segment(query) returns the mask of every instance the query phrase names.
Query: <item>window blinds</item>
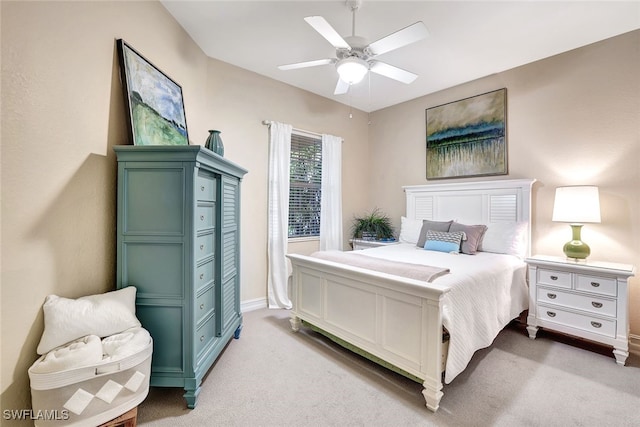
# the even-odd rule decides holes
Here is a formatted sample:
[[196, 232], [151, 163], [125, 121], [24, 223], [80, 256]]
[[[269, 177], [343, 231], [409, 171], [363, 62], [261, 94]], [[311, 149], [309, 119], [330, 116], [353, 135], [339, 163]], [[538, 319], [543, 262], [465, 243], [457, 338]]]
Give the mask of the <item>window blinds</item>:
[[320, 137], [314, 137], [297, 133], [293, 131], [291, 138], [290, 187], [289, 198], [289, 237], [298, 237], [319, 236], [320, 230], [321, 186], [322, 168], [322, 142]]

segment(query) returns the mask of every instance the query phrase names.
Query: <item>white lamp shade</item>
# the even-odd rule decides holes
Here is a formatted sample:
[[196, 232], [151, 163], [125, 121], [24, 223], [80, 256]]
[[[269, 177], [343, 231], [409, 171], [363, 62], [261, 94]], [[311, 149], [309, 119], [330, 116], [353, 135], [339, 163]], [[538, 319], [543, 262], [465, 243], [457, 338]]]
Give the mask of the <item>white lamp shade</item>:
[[568, 186], [566, 187], [558, 187], [556, 190], [552, 221], [574, 223], [600, 223], [601, 219], [598, 187], [594, 186]]
[[337, 67], [338, 74], [340, 75], [340, 79], [349, 84], [357, 84], [362, 80], [368, 71], [368, 63], [362, 59], [355, 57], [349, 57], [338, 62]]

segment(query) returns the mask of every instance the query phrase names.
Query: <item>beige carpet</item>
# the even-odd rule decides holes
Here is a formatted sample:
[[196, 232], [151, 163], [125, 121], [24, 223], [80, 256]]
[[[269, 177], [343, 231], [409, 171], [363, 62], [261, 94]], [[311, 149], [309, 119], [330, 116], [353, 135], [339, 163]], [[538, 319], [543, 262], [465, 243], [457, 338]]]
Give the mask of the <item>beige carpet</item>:
[[182, 389], [152, 388], [146, 400], [139, 407], [138, 424], [142, 426], [491, 426], [640, 426], [640, 358], [632, 355], [624, 368], [617, 365], [608, 348], [598, 348], [592, 351], [578, 347], [579, 341], [541, 331], [537, 340], [530, 340], [521, 326], [513, 326], [502, 331], [491, 347], [477, 352], [465, 371], [445, 387], [440, 409], [434, 414], [425, 407], [421, 392], [421, 386], [355, 355], [310, 331], [295, 333], [290, 331], [287, 311], [262, 309], [244, 314], [244, 327], [240, 339], [231, 341], [203, 382], [197, 407], [192, 410], [186, 408]]

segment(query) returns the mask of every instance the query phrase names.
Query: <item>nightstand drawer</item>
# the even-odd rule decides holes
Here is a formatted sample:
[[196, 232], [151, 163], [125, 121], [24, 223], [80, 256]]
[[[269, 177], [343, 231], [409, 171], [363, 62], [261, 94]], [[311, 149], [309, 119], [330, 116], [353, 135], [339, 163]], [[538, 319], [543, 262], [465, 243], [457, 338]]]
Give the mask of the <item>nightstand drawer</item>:
[[607, 320], [592, 316], [584, 315], [562, 310], [554, 307], [544, 306], [538, 305], [537, 316], [539, 319], [592, 333], [605, 336], [611, 338], [615, 338], [616, 320]]
[[617, 283], [615, 279], [584, 275], [579, 274], [577, 277], [576, 289], [578, 290], [596, 293], [604, 295], [617, 296]]
[[616, 300], [609, 299], [577, 294], [558, 290], [539, 287], [537, 290], [537, 302], [578, 309], [607, 316], [616, 317]]
[[538, 284], [542, 284], [555, 286], [571, 289], [571, 273], [559, 271], [543, 269], [538, 269], [538, 276], [537, 280]]

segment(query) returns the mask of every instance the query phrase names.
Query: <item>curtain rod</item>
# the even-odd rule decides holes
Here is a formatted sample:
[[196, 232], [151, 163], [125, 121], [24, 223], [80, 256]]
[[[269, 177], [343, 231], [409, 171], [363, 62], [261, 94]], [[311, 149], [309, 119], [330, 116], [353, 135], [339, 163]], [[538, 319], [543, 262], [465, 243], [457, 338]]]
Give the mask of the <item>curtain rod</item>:
[[[319, 133], [306, 130], [297, 128], [293, 128], [293, 130], [303, 133], [305, 133], [316, 136], [321, 137], [322, 137], [322, 134]], [[271, 121], [269, 120], [264, 120], [263, 119], [262, 124], [265, 125], [269, 126], [271, 123]]]

